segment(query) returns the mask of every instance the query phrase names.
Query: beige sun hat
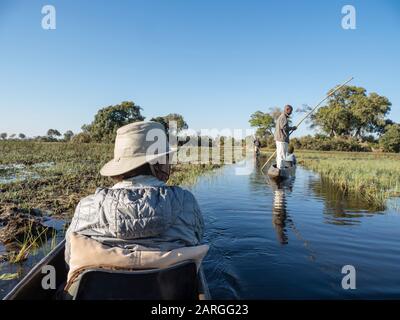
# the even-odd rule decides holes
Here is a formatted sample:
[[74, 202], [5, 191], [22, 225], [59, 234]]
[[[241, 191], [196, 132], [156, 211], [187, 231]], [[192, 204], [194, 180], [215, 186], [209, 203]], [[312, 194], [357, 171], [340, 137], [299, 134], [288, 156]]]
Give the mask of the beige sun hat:
[[146, 163], [155, 163], [157, 160], [162, 161], [162, 157], [175, 151], [169, 146], [166, 133], [163, 125], [159, 123], [150, 121], [142, 121], [129, 124], [122, 127], [117, 130], [117, 134], [115, 142], [114, 153], [114, 159], [105, 164], [100, 171], [100, 174], [104, 176], [115, 176], [123, 174], [141, 166]]

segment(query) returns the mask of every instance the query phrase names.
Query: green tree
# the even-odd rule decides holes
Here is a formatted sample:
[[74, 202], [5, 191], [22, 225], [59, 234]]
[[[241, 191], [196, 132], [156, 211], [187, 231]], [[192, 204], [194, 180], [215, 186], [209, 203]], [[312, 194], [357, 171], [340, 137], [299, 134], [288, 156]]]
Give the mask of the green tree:
[[98, 111], [93, 121], [90, 125], [83, 125], [82, 130], [86, 133], [90, 134], [92, 141], [99, 142], [114, 142], [117, 129], [130, 123], [144, 120], [144, 118], [140, 112], [142, 108], [136, 105], [131, 101], [125, 101], [120, 104], [103, 108]]
[[150, 121], [158, 122], [159, 123], [163, 125], [167, 133], [169, 128], [169, 126], [167, 122], [166, 122], [164, 117], [160, 116], [159, 117], [155, 117], [150, 119]]
[[379, 133], [384, 128], [386, 124], [385, 117], [390, 110], [391, 103], [385, 96], [380, 96], [376, 93], [370, 93], [368, 97], [367, 96], [363, 96], [357, 99], [356, 98], [356, 102], [351, 110], [354, 118], [354, 124], [353, 137], [357, 138], [360, 140], [368, 133]]
[[21, 133], [17, 136], [21, 139], [25, 139], [26, 137], [26, 135], [22, 133]]
[[64, 140], [68, 142], [68, 141], [72, 140], [71, 139], [74, 135], [74, 133], [70, 130], [69, 130], [65, 132], [64, 135]]
[[387, 129], [389, 125], [395, 124], [391, 119], [387, 119], [383, 122], [385, 122], [383, 126], [379, 128], [378, 128], [377, 132], [378, 136], [382, 136], [386, 131], [386, 129]]
[[393, 125], [388, 125], [385, 132], [382, 136], [379, 141], [383, 148], [385, 152], [400, 152], [400, 124], [391, 124]]
[[7, 133], [3, 132], [5, 133], [1, 133], [0, 136], [2, 140], [5, 140], [7, 137], [8, 136]]
[[[156, 117], [151, 119], [151, 121], [153, 121], [161, 123], [164, 127], [166, 131], [172, 134], [176, 134], [182, 131], [183, 130], [188, 128], [188, 125], [181, 114], [172, 113], [165, 116]], [[178, 132], [170, 132], [170, 124], [172, 121], [176, 122], [176, 131]]]
[[257, 111], [251, 115], [249, 122], [252, 127], [256, 127], [257, 128], [256, 135], [257, 137], [262, 138], [263, 138], [269, 135], [273, 135], [272, 130], [275, 126], [275, 122], [273, 117], [271, 114], [262, 112], [263, 111]]
[[50, 129], [47, 131], [47, 135], [50, 139], [54, 139], [56, 135], [56, 137], [62, 136], [61, 135], [61, 134], [58, 130], [54, 129]]
[[71, 142], [74, 143], [90, 143], [91, 141], [91, 137], [89, 133], [85, 132], [82, 132], [75, 135], [71, 138]]
[[[366, 89], [354, 86], [345, 86], [329, 97], [326, 105], [320, 108], [311, 116], [312, 122], [312, 127], [318, 127], [325, 133], [332, 137], [340, 136], [356, 138], [360, 140], [368, 133], [379, 134], [385, 125], [385, 116], [390, 110], [391, 103], [387, 98], [374, 93], [366, 94]], [[329, 93], [333, 90], [332, 88]]]

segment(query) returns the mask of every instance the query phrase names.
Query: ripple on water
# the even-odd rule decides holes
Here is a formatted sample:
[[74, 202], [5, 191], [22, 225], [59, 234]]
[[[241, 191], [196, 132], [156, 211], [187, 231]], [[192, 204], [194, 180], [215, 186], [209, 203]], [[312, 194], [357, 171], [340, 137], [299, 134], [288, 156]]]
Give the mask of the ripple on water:
[[[400, 264], [400, 251], [397, 244], [400, 225], [400, 215], [394, 215], [390, 209], [382, 210], [372, 210], [365, 202], [347, 196], [321, 180], [317, 174], [299, 167], [292, 185], [278, 192], [268, 183], [263, 174], [256, 170], [247, 176], [236, 176], [232, 167], [226, 167], [209, 183], [200, 179], [192, 189], [199, 202], [205, 217], [206, 230], [205, 239], [210, 245], [210, 251], [205, 261], [206, 276], [210, 283], [211, 292], [214, 298], [303, 298], [319, 299], [324, 298], [372, 298], [393, 297], [394, 292], [400, 293], [400, 280], [396, 280], [396, 273]], [[353, 264], [360, 273], [360, 282], [356, 292], [345, 292], [341, 287], [341, 267], [346, 264]]]

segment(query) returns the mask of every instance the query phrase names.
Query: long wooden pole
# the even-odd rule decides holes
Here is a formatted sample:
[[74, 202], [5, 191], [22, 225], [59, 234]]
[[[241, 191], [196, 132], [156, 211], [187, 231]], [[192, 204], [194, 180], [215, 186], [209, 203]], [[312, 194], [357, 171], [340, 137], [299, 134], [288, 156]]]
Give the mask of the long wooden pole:
[[[321, 100], [309, 113], [300, 120], [296, 126], [297, 127], [308, 117], [327, 99], [337, 91], [348, 83], [354, 79], [354, 77], [352, 77], [346, 81], [342, 84], [336, 88]], [[261, 172], [264, 168], [274, 156], [276, 153], [276, 149], [273, 153], [264, 164], [261, 169]]]

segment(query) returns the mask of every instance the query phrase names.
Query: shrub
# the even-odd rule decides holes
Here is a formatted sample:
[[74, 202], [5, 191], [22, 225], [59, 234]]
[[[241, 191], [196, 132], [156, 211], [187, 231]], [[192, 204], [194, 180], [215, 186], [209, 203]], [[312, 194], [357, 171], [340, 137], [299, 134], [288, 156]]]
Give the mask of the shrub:
[[385, 132], [380, 139], [380, 144], [384, 150], [384, 151], [389, 152], [400, 152], [400, 124], [394, 124], [387, 126], [387, 127]]
[[347, 138], [339, 137], [331, 138], [327, 136], [321, 135], [317, 135], [313, 137], [309, 135], [304, 137], [291, 139], [291, 144], [297, 149], [319, 150], [324, 151], [371, 151], [371, 147], [369, 144], [361, 143], [357, 140], [353, 138]]
[[85, 132], [82, 132], [72, 137], [70, 141], [73, 143], [90, 143], [92, 139], [91, 138], [90, 134]]

